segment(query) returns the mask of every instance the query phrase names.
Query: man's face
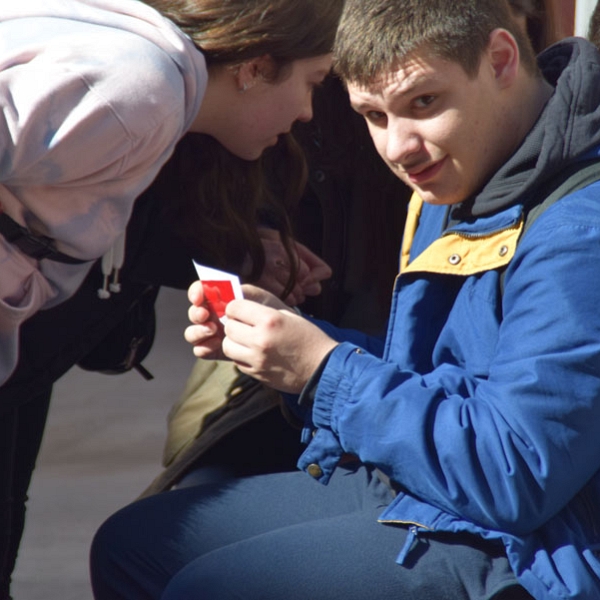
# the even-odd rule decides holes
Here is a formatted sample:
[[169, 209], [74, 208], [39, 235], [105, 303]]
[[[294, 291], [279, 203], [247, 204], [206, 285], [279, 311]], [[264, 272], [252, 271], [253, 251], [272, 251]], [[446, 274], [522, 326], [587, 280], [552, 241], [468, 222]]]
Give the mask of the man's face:
[[514, 135], [508, 130], [505, 112], [499, 98], [502, 92], [496, 80], [495, 71], [484, 54], [477, 76], [470, 78], [459, 64], [429, 55], [409, 58], [368, 89], [349, 83], [348, 88], [352, 105], [357, 112], [364, 116], [378, 152], [396, 175], [418, 193], [424, 201], [433, 204], [454, 204], [462, 201], [480, 188], [507, 158], [514, 146]]

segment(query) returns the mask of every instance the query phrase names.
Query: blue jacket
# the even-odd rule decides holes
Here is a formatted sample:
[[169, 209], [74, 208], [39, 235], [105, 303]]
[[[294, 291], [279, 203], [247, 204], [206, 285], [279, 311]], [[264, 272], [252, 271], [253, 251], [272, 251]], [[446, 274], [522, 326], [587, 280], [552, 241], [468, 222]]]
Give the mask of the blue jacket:
[[[376, 341], [327, 329], [343, 342], [328, 357], [318, 380], [311, 417], [316, 431], [298, 465], [325, 484], [344, 452], [382, 470], [393, 482], [399, 494], [380, 516], [381, 522], [406, 523], [417, 536], [428, 531], [466, 531], [503, 541], [512, 567], [523, 586], [539, 600], [600, 599], [600, 183], [592, 184], [549, 207], [522, 237], [523, 212], [543, 183], [557, 173], [555, 164], [566, 165], [600, 155], [600, 140], [587, 121], [576, 143], [566, 133], [582, 103], [573, 81], [588, 81], [593, 90], [600, 88], [600, 57], [582, 41], [570, 40], [551, 50], [547, 60], [555, 69], [557, 57], [565, 56], [557, 81], [544, 71], [561, 92], [555, 94], [521, 148], [511, 160], [513, 168], [496, 174], [477, 197], [452, 210], [412, 200], [405, 232], [401, 271], [397, 279], [385, 347], [380, 354]], [[583, 97], [593, 113], [600, 103]], [[531, 149], [537, 147], [539, 161], [531, 163]], [[500, 272], [505, 268], [504, 291], [500, 291]], [[559, 149], [547, 140], [561, 140]]]

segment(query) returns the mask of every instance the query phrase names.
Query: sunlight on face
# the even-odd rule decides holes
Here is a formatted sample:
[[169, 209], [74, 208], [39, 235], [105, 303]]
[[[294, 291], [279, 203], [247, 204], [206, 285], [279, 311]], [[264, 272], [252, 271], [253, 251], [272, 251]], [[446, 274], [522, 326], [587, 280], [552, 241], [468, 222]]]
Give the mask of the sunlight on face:
[[312, 119], [312, 98], [314, 89], [320, 85], [330, 70], [332, 61], [331, 54], [318, 57], [298, 60], [292, 63], [289, 70], [282, 79], [271, 82], [267, 80], [260, 81], [243, 95], [243, 103], [226, 127], [220, 132], [219, 141], [234, 154], [246, 160], [254, 160], [260, 157], [265, 149], [276, 144], [279, 136], [290, 131], [294, 121], [308, 121]]
[[503, 160], [506, 145], [503, 141], [502, 110], [497, 100], [498, 91], [492, 69], [488, 69], [484, 59], [477, 75], [471, 79], [459, 64], [429, 55], [411, 57], [367, 89], [350, 83], [348, 88], [352, 105], [365, 119], [378, 152], [398, 177], [419, 193], [424, 201], [434, 204], [454, 204], [462, 201], [478, 190]]

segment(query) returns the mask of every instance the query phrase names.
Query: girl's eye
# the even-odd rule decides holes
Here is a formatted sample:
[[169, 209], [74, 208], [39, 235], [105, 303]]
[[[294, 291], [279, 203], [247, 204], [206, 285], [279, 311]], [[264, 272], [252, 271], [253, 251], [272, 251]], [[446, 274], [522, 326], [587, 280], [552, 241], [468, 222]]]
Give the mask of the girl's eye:
[[414, 101], [414, 105], [418, 108], [426, 108], [432, 104], [436, 98], [434, 95], [422, 95], [424, 96], [417, 97]]

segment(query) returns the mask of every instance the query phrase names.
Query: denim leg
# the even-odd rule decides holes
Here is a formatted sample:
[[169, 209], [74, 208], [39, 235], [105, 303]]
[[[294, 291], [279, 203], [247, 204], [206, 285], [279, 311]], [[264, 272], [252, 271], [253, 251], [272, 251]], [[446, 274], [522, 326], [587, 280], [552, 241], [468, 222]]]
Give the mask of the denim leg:
[[396, 597], [417, 600], [489, 600], [499, 591], [516, 583], [501, 547], [469, 535], [430, 535], [411, 556], [416, 558], [407, 567], [395, 564], [406, 537], [406, 528], [379, 524], [376, 519], [392, 498], [388, 488], [365, 467], [337, 470], [328, 487], [320, 485], [301, 472], [272, 474], [167, 492], [135, 503], [118, 512], [101, 527], [93, 543], [91, 559], [92, 581], [96, 600], [240, 600], [298, 600], [307, 598], [360, 600]]
[[284, 526], [318, 518], [353, 512], [362, 507], [375, 505], [380, 510], [393, 499], [388, 488], [365, 468], [339, 469], [328, 486], [323, 486], [301, 472], [280, 473], [237, 479], [166, 492], [136, 502], [119, 511], [105, 522], [95, 536], [91, 551], [91, 573], [93, 590], [96, 600], [157, 600], [169, 581], [178, 571], [198, 557], [223, 546]]
[[[406, 528], [381, 524], [376, 521], [380, 511], [371, 507], [347, 514], [305, 522], [278, 529], [220, 548], [198, 558], [173, 577], [160, 600], [305, 600], [313, 598], [320, 600], [388, 600], [395, 598], [406, 600], [489, 600], [499, 591], [515, 584], [515, 579], [499, 546], [491, 545], [493, 553], [487, 553], [478, 538], [466, 535], [440, 536], [421, 541], [423, 549], [409, 567], [396, 564], [395, 560], [407, 534]], [[520, 596], [508, 595], [514, 600]]]

